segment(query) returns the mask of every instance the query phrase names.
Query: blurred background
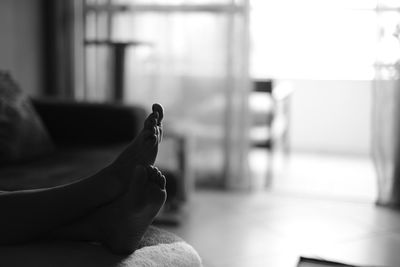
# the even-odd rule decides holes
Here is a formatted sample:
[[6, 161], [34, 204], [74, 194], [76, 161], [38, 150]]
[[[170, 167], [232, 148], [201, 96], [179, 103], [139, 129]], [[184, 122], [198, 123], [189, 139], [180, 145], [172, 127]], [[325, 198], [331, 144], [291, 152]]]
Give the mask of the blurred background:
[[176, 179], [184, 200], [160, 221], [161, 226], [177, 233], [194, 246], [203, 258], [205, 266], [295, 266], [298, 256], [306, 254], [370, 265], [395, 266], [399, 259], [394, 251], [400, 247], [400, 218], [395, 208], [400, 204], [397, 183], [397, 111], [400, 47], [400, 4], [396, 1], [348, 0], [344, 1], [238, 0], [0, 0], [0, 68], [10, 70], [22, 88], [31, 96], [94, 102], [141, 106], [149, 111], [152, 103], [159, 102], [166, 108], [165, 134], [157, 164], [165, 169], [179, 174]]

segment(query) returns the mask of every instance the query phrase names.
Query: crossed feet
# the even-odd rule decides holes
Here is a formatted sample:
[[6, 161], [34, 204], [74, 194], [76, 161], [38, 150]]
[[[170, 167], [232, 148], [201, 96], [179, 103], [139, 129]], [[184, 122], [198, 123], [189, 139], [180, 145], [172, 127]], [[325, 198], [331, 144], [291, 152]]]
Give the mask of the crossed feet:
[[99, 242], [116, 254], [123, 254], [132, 253], [137, 247], [145, 231], [159, 211], [166, 200], [166, 182], [165, 178], [157, 168], [153, 167], [158, 151], [158, 146], [162, 137], [162, 129], [163, 109], [159, 104], [155, 104], [151, 107], [153, 111], [146, 119], [142, 130], [139, 134], [116, 159], [111, 165], [106, 168], [107, 174], [114, 178], [120, 179], [125, 184], [126, 190], [119, 196], [111, 202], [99, 207], [91, 213], [75, 222], [57, 230], [55, 236], [75, 239]]

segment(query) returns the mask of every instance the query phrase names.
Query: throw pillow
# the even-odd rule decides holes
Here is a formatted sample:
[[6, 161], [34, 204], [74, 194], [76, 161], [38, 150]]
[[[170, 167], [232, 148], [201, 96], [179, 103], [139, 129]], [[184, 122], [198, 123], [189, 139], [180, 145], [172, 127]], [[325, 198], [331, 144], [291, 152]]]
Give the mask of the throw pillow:
[[29, 98], [19, 87], [8, 72], [0, 71], [0, 164], [5, 162], [16, 161], [31, 159], [37, 156], [49, 153], [53, 148], [53, 144], [40, 118], [34, 109]]

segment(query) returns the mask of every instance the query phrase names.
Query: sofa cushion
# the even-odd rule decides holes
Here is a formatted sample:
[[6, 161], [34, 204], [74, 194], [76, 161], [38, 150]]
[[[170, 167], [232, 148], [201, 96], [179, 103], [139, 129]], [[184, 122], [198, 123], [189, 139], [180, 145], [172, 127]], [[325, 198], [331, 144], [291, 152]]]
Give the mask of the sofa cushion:
[[31, 103], [29, 98], [19, 87], [7, 72], [0, 71], [0, 164], [5, 162], [27, 160], [35, 157], [39, 155], [43, 155], [53, 150], [53, 144], [40, 118], [36, 113]]
[[58, 146], [56, 150], [49, 154], [31, 161], [12, 163], [6, 165], [0, 166], [0, 191], [10, 191], [31, 189], [46, 188], [66, 184], [92, 175], [106, 166], [111, 163], [124, 148], [127, 143], [119, 143], [119, 144], [96, 146], [76, 146], [72, 145], [68, 146]]

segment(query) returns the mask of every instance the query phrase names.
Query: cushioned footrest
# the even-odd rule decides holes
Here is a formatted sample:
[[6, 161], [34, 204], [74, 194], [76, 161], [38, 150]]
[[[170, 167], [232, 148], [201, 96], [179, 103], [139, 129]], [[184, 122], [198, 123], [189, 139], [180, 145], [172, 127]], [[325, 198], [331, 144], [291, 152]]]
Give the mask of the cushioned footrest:
[[82, 242], [66, 242], [62, 241], [33, 243], [15, 246], [0, 246], [0, 252], [1, 266], [15, 267], [30, 266], [35, 266], [48, 267], [53, 266], [64, 267], [119, 267], [148, 266], [172, 266], [176, 267], [185, 266], [191, 267], [202, 266], [201, 260], [198, 254], [193, 247], [172, 233], [150, 226], [145, 234], [137, 250], [132, 254], [123, 256], [111, 254], [109, 251], [101, 246]]

